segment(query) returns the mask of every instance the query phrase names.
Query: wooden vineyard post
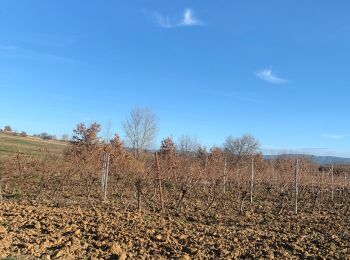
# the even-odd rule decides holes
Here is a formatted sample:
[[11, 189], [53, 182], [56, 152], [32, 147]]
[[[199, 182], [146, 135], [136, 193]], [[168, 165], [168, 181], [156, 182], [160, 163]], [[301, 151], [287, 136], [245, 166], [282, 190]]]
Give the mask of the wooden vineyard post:
[[347, 186], [347, 174], [348, 173], [344, 172], [344, 190]]
[[253, 187], [254, 183], [253, 185], [254, 181], [254, 160], [252, 157], [251, 162], [251, 170], [250, 185], [250, 202], [253, 203]]
[[164, 215], [165, 212], [164, 204], [163, 191], [162, 182], [160, 174], [160, 169], [158, 156], [158, 152], [156, 152], [155, 155], [156, 163], [157, 173], [158, 185], [160, 198], [161, 206], [161, 210]]
[[207, 192], [207, 185], [208, 177], [207, 179], [208, 173], [208, 157], [206, 154], [205, 161], [204, 176], [204, 191]]
[[321, 188], [320, 193], [321, 197], [320, 195], [321, 199], [323, 196], [324, 182], [324, 178], [325, 172], [323, 168], [321, 174], [322, 174], [321, 177]]
[[295, 214], [299, 213], [298, 212], [298, 184], [299, 168], [299, 161], [298, 158], [296, 162], [295, 175]]
[[108, 200], [107, 199], [107, 193], [108, 181], [109, 169], [109, 165], [110, 157], [108, 153], [107, 155], [106, 169], [105, 178], [105, 184], [104, 197], [104, 201]]
[[207, 177], [208, 173], [207, 175], [208, 165], [208, 158], [206, 155], [205, 161], [204, 176], [204, 181], [207, 182]]
[[107, 199], [107, 187], [108, 183], [109, 165], [110, 157], [108, 153], [107, 152], [104, 156], [104, 163], [102, 177], [101, 184], [102, 182], [102, 189], [104, 193], [104, 201], [108, 200]]
[[106, 161], [106, 152], [104, 155], [103, 162], [103, 166], [101, 180], [101, 188], [103, 192], [104, 190], [105, 181], [105, 177]]
[[226, 192], [226, 182], [227, 168], [227, 163], [226, 158], [225, 156], [224, 164], [224, 168], [223, 183], [223, 191], [225, 195]]
[[334, 169], [332, 164], [331, 169], [331, 199], [333, 202], [334, 196]]

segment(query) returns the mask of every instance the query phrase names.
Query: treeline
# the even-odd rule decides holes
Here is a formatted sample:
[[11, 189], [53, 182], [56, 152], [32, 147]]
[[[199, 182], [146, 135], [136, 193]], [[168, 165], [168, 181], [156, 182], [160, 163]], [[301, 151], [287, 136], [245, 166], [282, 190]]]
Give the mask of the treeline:
[[25, 137], [29, 135], [24, 131], [18, 132], [13, 130], [11, 126], [9, 125], [7, 125], [3, 128], [5, 129], [0, 129], [0, 132], [2, 132], [16, 136], [18, 136]]

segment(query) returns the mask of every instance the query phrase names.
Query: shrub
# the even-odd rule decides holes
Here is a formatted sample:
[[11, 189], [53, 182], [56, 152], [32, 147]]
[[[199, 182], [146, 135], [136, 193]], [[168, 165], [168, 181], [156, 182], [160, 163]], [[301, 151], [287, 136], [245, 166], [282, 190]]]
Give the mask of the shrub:
[[4, 131], [7, 132], [12, 132], [12, 130], [11, 126], [7, 125], [4, 127]]
[[24, 131], [23, 130], [20, 134], [21, 137], [27, 137], [28, 136], [26, 132]]

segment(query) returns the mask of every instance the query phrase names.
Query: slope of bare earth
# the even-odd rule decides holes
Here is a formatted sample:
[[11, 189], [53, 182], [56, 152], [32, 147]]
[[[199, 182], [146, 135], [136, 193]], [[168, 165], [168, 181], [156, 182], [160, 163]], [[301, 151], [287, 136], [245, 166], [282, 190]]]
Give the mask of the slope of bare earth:
[[331, 258], [350, 259], [350, 247], [349, 218], [339, 213], [330, 214], [322, 211], [311, 214], [303, 212], [296, 216], [290, 212], [280, 215], [271, 213], [270, 209], [265, 209], [257, 205], [248, 210], [244, 216], [234, 213], [209, 213], [199, 209], [184, 213], [161, 216], [157, 213], [148, 212], [142, 213], [129, 210], [122, 210], [118, 204], [113, 202], [106, 204], [100, 203], [95, 205], [83, 206], [79, 204], [61, 205], [50, 203], [40, 203], [27, 201], [2, 201], [0, 205], [0, 258], [12, 257], [16, 259], [160, 259], [188, 259], [192, 258], [196, 259], [209, 258], [213, 259], [240, 258], [313, 259]]

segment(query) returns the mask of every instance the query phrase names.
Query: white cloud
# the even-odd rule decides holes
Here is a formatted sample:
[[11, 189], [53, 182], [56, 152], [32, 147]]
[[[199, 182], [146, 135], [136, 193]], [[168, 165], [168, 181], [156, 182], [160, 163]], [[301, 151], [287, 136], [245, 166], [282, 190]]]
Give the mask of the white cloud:
[[279, 77], [273, 74], [272, 70], [270, 69], [267, 69], [259, 71], [256, 74], [257, 77], [263, 80], [276, 84], [281, 84], [289, 82], [285, 79]]
[[185, 9], [183, 13], [183, 17], [179, 25], [188, 26], [192, 26], [201, 25], [202, 23], [202, 22], [194, 17], [193, 12], [191, 9], [187, 8], [188, 9]]
[[181, 19], [174, 19], [168, 16], [165, 16], [161, 14], [154, 12], [153, 15], [157, 23], [160, 27], [167, 28], [171, 28], [187, 26], [196, 26], [203, 25], [202, 21], [201, 21], [194, 16], [194, 13], [192, 9], [188, 8], [183, 11], [183, 13]]
[[322, 134], [322, 137], [334, 139], [341, 139], [345, 137], [345, 135], [331, 134]]

